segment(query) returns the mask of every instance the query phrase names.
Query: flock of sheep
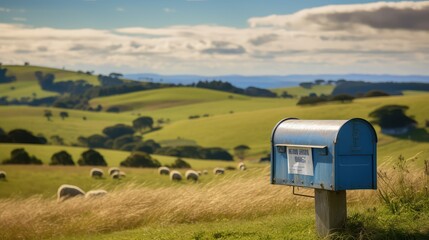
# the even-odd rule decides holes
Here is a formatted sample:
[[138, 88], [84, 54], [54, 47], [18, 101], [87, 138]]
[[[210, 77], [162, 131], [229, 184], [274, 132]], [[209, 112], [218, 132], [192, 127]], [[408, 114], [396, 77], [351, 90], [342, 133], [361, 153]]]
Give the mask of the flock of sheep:
[[[59, 187], [57, 194], [57, 200], [62, 201], [70, 198], [79, 196], [87, 198], [91, 198], [103, 196], [107, 194], [107, 191], [100, 189], [92, 190], [85, 193], [82, 189], [78, 187], [73, 185], [64, 184]], [[182, 174], [176, 170], [171, 170], [167, 167], [160, 167], [157, 172], [161, 175], [169, 175], [171, 181], [181, 181], [183, 178]], [[190, 170], [185, 171], [185, 179], [197, 182], [200, 176], [209, 174], [207, 170], [200, 171]], [[122, 178], [126, 176], [125, 172], [122, 171], [118, 168], [109, 168], [108, 171], [109, 176], [114, 179], [118, 179]], [[99, 168], [92, 168], [90, 171], [90, 176], [93, 178], [103, 178], [104, 174], [103, 170]], [[213, 174], [218, 175], [225, 174], [225, 168], [213, 168]], [[243, 171], [247, 169], [245, 164], [241, 161], [238, 165], [238, 169]], [[0, 180], [6, 180], [6, 176], [7, 176], [5, 171], [0, 171]]]

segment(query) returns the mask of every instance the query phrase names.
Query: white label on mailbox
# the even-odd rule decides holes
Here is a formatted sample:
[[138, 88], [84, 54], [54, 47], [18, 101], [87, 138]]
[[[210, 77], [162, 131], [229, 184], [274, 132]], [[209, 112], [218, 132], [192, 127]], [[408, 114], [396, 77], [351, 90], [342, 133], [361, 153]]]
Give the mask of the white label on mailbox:
[[313, 176], [314, 175], [313, 170], [313, 164], [312, 153], [311, 148], [293, 147], [287, 147], [288, 169], [289, 174], [296, 174]]

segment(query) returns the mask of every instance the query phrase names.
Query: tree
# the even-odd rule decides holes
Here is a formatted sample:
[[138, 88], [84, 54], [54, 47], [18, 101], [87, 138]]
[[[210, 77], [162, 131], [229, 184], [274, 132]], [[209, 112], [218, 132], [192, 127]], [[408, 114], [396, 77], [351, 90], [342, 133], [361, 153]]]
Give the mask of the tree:
[[14, 76], [7, 76], [7, 70], [9, 69], [5, 68], [1, 68], [1, 64], [0, 67], [0, 83], [8, 83], [12, 82], [16, 80], [16, 77]]
[[50, 137], [52, 144], [57, 145], [64, 145], [64, 140], [61, 136], [57, 135], [53, 135]]
[[59, 113], [61, 118], [62, 118], [63, 121], [65, 119], [63, 118], [69, 117], [69, 116], [68, 112], [62, 111]]
[[293, 95], [288, 94], [288, 92], [287, 91], [283, 91], [281, 95], [279, 95], [283, 98], [293, 98]]
[[375, 110], [369, 114], [370, 117], [375, 118], [374, 122], [378, 124], [383, 128], [400, 128], [412, 126], [418, 123], [413, 119], [405, 115], [405, 111], [409, 109], [409, 106], [399, 105], [385, 105]]
[[153, 124], [154, 122], [152, 118], [148, 116], [143, 116], [138, 118], [134, 120], [133, 121], [133, 127], [137, 130], [142, 131], [142, 129], [150, 128], [152, 131], [153, 127]]
[[104, 148], [106, 145], [107, 140], [108, 142], [108, 138], [102, 135], [98, 134], [94, 134], [86, 138], [84, 137], [79, 137], [78, 140], [81, 145], [91, 148]]
[[42, 161], [34, 156], [30, 156], [25, 150], [24, 148], [18, 148], [11, 151], [11, 158], [3, 161], [3, 164], [34, 164], [41, 165], [42, 163]]
[[117, 125], [107, 127], [103, 129], [103, 133], [109, 137], [109, 138], [114, 139], [124, 135], [131, 135], [135, 133], [133, 127], [127, 125], [121, 124], [115, 124]]
[[314, 81], [316, 85], [321, 85], [326, 82], [324, 81], [326, 80], [321, 79], [317, 79]]
[[61, 152], [54, 153], [51, 158], [51, 162], [50, 165], [75, 165], [74, 161], [73, 160], [71, 155], [65, 151], [59, 151]]
[[341, 101], [343, 103], [347, 101], [351, 102], [352, 101], [354, 100], [354, 97], [350, 95], [346, 94], [341, 94], [334, 96], [332, 99], [332, 101]]
[[47, 140], [42, 137], [38, 137], [34, 135], [30, 132], [24, 129], [13, 129], [15, 130], [11, 130], [7, 135], [8, 142], [15, 143], [22, 143], [41, 144], [45, 144]]
[[129, 135], [124, 135], [117, 138], [113, 141], [113, 149], [121, 149], [124, 145], [132, 143], [136, 143], [141, 141], [141, 137], [137, 136]]
[[391, 96], [387, 93], [382, 91], [372, 90], [374, 91], [370, 91], [365, 94], [364, 97], [376, 97]]
[[78, 160], [78, 164], [81, 166], [87, 165], [94, 166], [107, 166], [107, 164], [104, 158], [98, 151], [91, 149], [89, 149], [81, 154], [81, 158]]
[[177, 158], [173, 164], [169, 166], [172, 168], [191, 168], [191, 165], [182, 159], [181, 158]]
[[157, 160], [152, 158], [149, 154], [141, 152], [134, 152], [128, 157], [123, 161], [119, 164], [122, 166], [127, 167], [140, 167], [157, 168], [161, 166], [161, 164]]
[[44, 110], [44, 117], [46, 117], [48, 121], [52, 120], [50, 119], [53, 115], [51, 111], [49, 110]]
[[234, 148], [234, 155], [240, 159], [241, 160], [243, 160], [245, 157], [247, 153], [250, 149], [251, 148], [246, 145], [239, 145], [235, 147]]

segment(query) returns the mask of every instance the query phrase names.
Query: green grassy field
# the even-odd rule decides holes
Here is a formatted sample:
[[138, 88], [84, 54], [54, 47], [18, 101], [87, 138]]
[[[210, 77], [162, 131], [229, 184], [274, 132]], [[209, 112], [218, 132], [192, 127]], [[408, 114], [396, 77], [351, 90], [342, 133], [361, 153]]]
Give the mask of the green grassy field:
[[300, 87], [295, 87], [279, 88], [273, 89], [271, 90], [279, 95], [279, 96], [285, 91], [290, 95], [294, 95], [294, 98], [299, 98], [302, 96], [307, 96], [311, 93], [314, 93], [318, 95], [324, 94], [329, 96], [332, 92], [335, 86], [333, 85], [314, 85], [312, 88], [308, 89]]
[[[418, 127], [407, 135], [394, 137], [381, 134], [379, 126], [375, 125], [378, 136], [378, 168], [391, 171], [400, 154], [410, 161], [412, 166], [405, 181], [396, 181], [402, 178], [391, 175], [391, 185], [380, 182], [379, 189], [394, 189], [398, 185], [415, 192], [401, 192], [400, 197], [412, 196], [423, 201], [423, 207], [416, 209], [406, 201], [397, 207], [406, 209], [399, 214], [392, 213], [376, 191], [348, 191], [348, 225], [344, 231], [337, 235], [336, 239], [429, 239], [429, 212], [426, 208], [428, 176], [422, 173], [425, 160], [429, 160], [429, 128], [424, 125], [429, 116], [428, 92], [408, 91], [402, 96], [357, 99], [350, 103], [333, 102], [309, 106], [296, 106], [297, 99], [265, 98], [256, 98], [198, 88], [167, 88], [93, 99], [91, 105], [101, 104], [105, 108], [118, 105], [123, 111], [119, 113], [93, 112], [76, 110], [21, 106], [0, 106], [0, 127], [6, 131], [18, 128], [23, 128], [48, 138], [54, 135], [60, 135], [68, 145], [77, 142], [77, 137], [101, 133], [103, 128], [120, 123], [131, 125], [132, 121], [140, 115], [171, 120], [169, 124], [164, 124], [160, 130], [144, 134], [143, 139], [153, 139], [167, 145], [183, 144], [187, 142], [207, 147], [222, 147], [232, 152], [233, 147], [244, 143], [252, 148], [246, 161], [249, 171], [228, 171], [222, 176], [215, 176], [210, 171], [215, 167], [236, 167], [237, 162], [190, 159], [184, 158], [196, 170], [209, 170], [209, 175], [202, 175], [199, 182], [171, 182], [167, 176], [159, 176], [156, 169], [130, 168], [120, 168], [128, 175], [123, 179], [115, 180], [108, 177], [98, 180], [89, 177], [90, 167], [70, 166], [48, 166], [52, 153], [65, 150], [71, 154], [75, 163], [86, 148], [65, 146], [20, 144], [0, 144], [0, 161], [8, 158], [12, 149], [21, 148], [41, 159], [45, 165], [37, 166], [0, 165], [0, 170], [7, 171], [8, 181], [0, 181], [0, 239], [280, 239], [315, 239], [313, 199], [292, 196], [290, 187], [269, 185], [269, 164], [258, 164], [255, 160], [269, 152], [271, 130], [277, 122], [286, 117], [295, 117], [303, 119], [348, 119], [357, 117], [369, 120], [368, 113], [386, 104], [399, 104], [409, 106], [407, 113], [416, 119]], [[18, 75], [19, 81], [8, 84], [0, 84], [0, 95], [16, 98], [32, 96], [33, 92], [39, 97], [53, 94], [41, 90], [34, 78], [34, 71], [39, 70], [55, 73], [58, 81], [88, 77], [91, 83], [97, 82], [96, 77], [69, 71], [39, 67], [9, 66], [10, 73]], [[55, 199], [57, 188], [62, 184], [74, 184], [86, 191], [100, 188], [108, 190], [109, 194], [105, 199], [93, 200], [77, 199], [58, 204]], [[313, 92], [317, 94], [329, 94], [334, 86], [315, 86], [311, 90], [298, 87], [273, 90], [279, 93], [285, 91], [296, 96], [303, 96]], [[117, 165], [131, 153], [123, 151], [97, 149], [105, 158], [110, 168]], [[170, 164], [177, 158], [154, 155], [163, 164]], [[43, 115], [45, 109], [52, 110], [53, 116], [49, 122]], [[63, 120], [59, 116], [59, 111], [68, 111], [69, 117]], [[192, 115], [201, 115], [196, 119], [187, 119]], [[12, 85], [16, 85], [14, 90], [9, 89]], [[105, 173], [109, 167], [102, 167]]]
[[36, 98], [41, 98], [51, 96], [55, 96], [59, 93], [42, 90], [34, 74], [37, 71], [42, 71], [44, 74], [51, 73], [55, 75], [55, 82], [73, 80], [84, 80], [93, 85], [98, 86], [99, 82], [96, 75], [88, 75], [84, 73], [80, 73], [73, 71], [52, 68], [36, 66], [25, 66], [5, 65], [1, 67], [8, 68], [7, 75], [16, 77], [16, 80], [17, 81], [5, 84], [0, 84], [0, 96], [7, 96], [9, 100], [16, 99], [20, 99], [23, 97], [27, 97], [32, 98], [36, 95]]

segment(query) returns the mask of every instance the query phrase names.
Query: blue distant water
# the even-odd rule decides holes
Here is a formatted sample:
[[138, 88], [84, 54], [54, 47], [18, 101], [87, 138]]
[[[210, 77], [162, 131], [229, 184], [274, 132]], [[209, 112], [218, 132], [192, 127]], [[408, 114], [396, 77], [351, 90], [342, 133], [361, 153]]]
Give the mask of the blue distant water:
[[280, 76], [276, 75], [256, 76], [231, 75], [215, 76], [183, 75], [163, 75], [148, 73], [144, 73], [140, 74], [126, 74], [125, 77], [131, 79], [143, 81], [148, 81], [180, 84], [184, 84], [184, 85], [206, 80], [210, 81], [213, 80], [218, 80], [227, 81], [238, 87], [243, 88], [251, 86], [263, 88], [275, 88], [297, 86], [302, 82], [311, 82], [317, 79], [332, 80], [337, 80], [341, 79], [372, 82], [422, 82], [429, 83], [429, 76], [423, 75], [382, 75], [360, 74], [331, 74], [309, 75], [288, 75]]

